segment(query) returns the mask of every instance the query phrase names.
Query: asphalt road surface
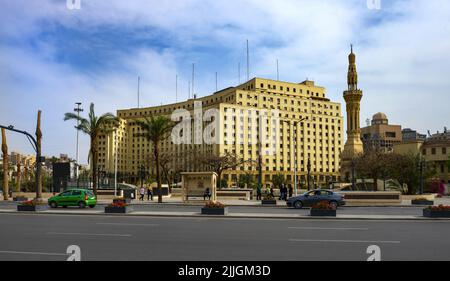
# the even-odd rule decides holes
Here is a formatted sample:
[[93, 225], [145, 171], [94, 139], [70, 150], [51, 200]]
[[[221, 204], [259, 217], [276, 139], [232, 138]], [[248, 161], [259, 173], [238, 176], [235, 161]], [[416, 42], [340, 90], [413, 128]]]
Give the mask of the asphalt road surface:
[[6, 214], [0, 214], [0, 260], [67, 260], [66, 248], [70, 245], [79, 245], [82, 260], [231, 260], [239, 261], [252, 260], [366, 260], [370, 256], [366, 252], [368, 245], [378, 245], [381, 250], [381, 260], [450, 260], [450, 240], [447, 235], [450, 231], [450, 221], [398, 221], [330, 220], [239, 219], [221, 218], [167, 218], [77, 215], [19, 214]]

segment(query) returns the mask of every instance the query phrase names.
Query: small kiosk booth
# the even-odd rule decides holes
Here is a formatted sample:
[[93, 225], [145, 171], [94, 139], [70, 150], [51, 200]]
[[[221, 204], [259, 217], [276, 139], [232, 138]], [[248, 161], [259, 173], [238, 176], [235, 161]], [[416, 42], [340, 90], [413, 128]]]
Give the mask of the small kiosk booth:
[[188, 202], [195, 197], [197, 202], [200, 197], [202, 201], [206, 190], [209, 189], [211, 196], [211, 200], [213, 201], [217, 200], [216, 192], [217, 184], [217, 174], [214, 172], [181, 172], [182, 180], [182, 196], [183, 202]]

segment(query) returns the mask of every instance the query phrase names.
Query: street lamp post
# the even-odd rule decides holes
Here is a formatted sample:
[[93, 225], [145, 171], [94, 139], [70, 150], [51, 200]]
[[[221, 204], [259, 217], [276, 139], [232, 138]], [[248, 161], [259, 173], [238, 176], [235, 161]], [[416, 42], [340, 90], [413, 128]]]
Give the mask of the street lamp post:
[[[294, 188], [295, 196], [299, 195], [298, 194], [298, 188], [297, 169], [297, 135], [294, 135], [294, 131], [293, 129], [294, 141], [294, 150], [293, 148], [294, 154]], [[296, 121], [292, 121], [293, 127], [293, 128], [297, 129], [297, 127], [298, 123], [303, 121], [307, 119], [308, 118], [303, 118], [301, 119]], [[289, 122], [286, 120], [284, 120], [284, 122]]]
[[117, 134], [117, 130], [116, 128], [115, 137], [115, 155], [114, 172], [114, 195], [117, 196], [117, 175], [118, 157], [118, 149]]
[[0, 128], [20, 133], [26, 135], [33, 147], [36, 153], [36, 171], [35, 175], [36, 187], [36, 199], [40, 199], [41, 198], [40, 189], [39, 191], [40, 171], [40, 166], [44, 159], [41, 155], [41, 147], [38, 143], [36, 139], [29, 133], [25, 131], [14, 129], [14, 126], [10, 125], [11, 126], [4, 126], [0, 125]]
[[355, 168], [356, 164], [354, 159], [353, 158], [351, 162], [352, 174], [352, 189], [353, 191], [356, 190], [356, 185], [355, 172]]
[[100, 167], [98, 167], [96, 172], [97, 174], [97, 188], [101, 187], [100, 186]]
[[144, 173], [145, 172], [144, 167], [144, 166], [145, 165], [141, 164], [140, 169], [140, 174], [139, 172], [141, 184], [141, 188], [143, 188]]
[[311, 165], [310, 158], [308, 158], [307, 167], [307, 182], [308, 192], [310, 189], [310, 183]]
[[257, 133], [258, 157], [258, 161], [257, 159], [258, 165], [258, 189], [262, 191], [262, 157], [261, 152], [262, 154], [261, 137], [260, 130], [262, 130], [262, 119], [260, 115], [258, 121], [259, 121]]
[[423, 175], [425, 162], [423, 158], [421, 156], [419, 161], [420, 177], [420, 194], [423, 194], [423, 188], [424, 184]]
[[[77, 184], [77, 188], [79, 188], [79, 169], [78, 165], [79, 157], [79, 131], [77, 128], [76, 132], [77, 132], [76, 139], [76, 174]], [[79, 106], [81, 106], [81, 102], [76, 102], [77, 108], [74, 109], [75, 113], [76, 111], [79, 119], [80, 113], [84, 110]], [[77, 127], [79, 126], [79, 121], [77, 118]]]

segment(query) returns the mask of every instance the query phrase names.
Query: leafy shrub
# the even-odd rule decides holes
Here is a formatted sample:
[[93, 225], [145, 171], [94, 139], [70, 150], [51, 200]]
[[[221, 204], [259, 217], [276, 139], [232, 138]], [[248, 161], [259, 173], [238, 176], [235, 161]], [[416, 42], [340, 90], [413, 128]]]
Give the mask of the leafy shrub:
[[217, 201], [211, 201], [207, 202], [204, 206], [204, 208], [223, 208], [226, 206], [222, 203]]
[[334, 207], [336, 206], [330, 205], [328, 201], [321, 201], [312, 205], [311, 209], [315, 209], [328, 210], [333, 210], [337, 209]]
[[418, 197], [413, 199], [415, 201], [428, 201], [428, 199], [424, 197]]
[[124, 202], [122, 201], [119, 201], [111, 203], [107, 206], [110, 207], [120, 208], [125, 207], [128, 205]]
[[46, 203], [45, 202], [37, 201], [34, 199], [33, 200], [29, 200], [21, 202], [20, 205], [25, 206], [33, 206], [42, 205], [46, 205]]
[[450, 211], [450, 206], [448, 205], [443, 205], [441, 204], [437, 206], [430, 206], [425, 209], [429, 209], [433, 211]]

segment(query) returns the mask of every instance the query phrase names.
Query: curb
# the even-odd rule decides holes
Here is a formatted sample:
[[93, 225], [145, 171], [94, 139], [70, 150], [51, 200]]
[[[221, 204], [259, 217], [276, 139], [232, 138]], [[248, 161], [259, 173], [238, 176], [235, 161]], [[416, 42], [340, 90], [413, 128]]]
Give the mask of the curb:
[[[194, 206], [203, 206], [203, 203], [191, 203], [167, 202], [159, 203], [155, 202], [149, 203], [135, 203], [133, 202], [128, 205], [135, 206], [175, 206], [187, 207]], [[402, 207], [407, 208], [422, 208], [426, 206], [420, 205], [401, 205], [397, 204], [395, 205], [345, 205], [341, 207], [349, 208], [368, 207], [372, 208], [377, 207], [386, 207], [393, 208], [391, 207], [400, 208]], [[250, 205], [232, 204], [226, 204], [226, 206], [237, 207], [248, 207], [279, 208], [291, 208], [284, 204], [276, 205], [266, 205], [254, 204]], [[13, 201], [0, 201], [0, 205], [2, 203], [10, 205], [14, 205], [20, 203]], [[96, 204], [102, 206], [108, 204], [111, 202], [99, 202]]]
[[450, 221], [450, 218], [428, 218], [420, 216], [400, 217], [391, 217], [387, 216], [378, 218], [372, 217], [338, 217], [323, 217], [301, 216], [282, 216], [264, 215], [256, 216], [234, 215], [231, 214], [223, 216], [213, 215], [201, 215], [200, 213], [192, 214], [180, 214], [136, 213], [132, 212], [124, 214], [113, 214], [100, 212], [92, 213], [55, 211], [49, 212], [44, 211], [36, 212], [19, 212], [16, 210], [0, 210], [0, 214], [18, 214], [41, 215], [39, 214], [48, 215], [77, 215], [84, 216], [88, 215], [95, 216], [123, 216], [146, 217], [163, 217], [186, 218], [208, 218], [231, 219], [274, 219], [307, 220], [360, 220], [383, 221]]

